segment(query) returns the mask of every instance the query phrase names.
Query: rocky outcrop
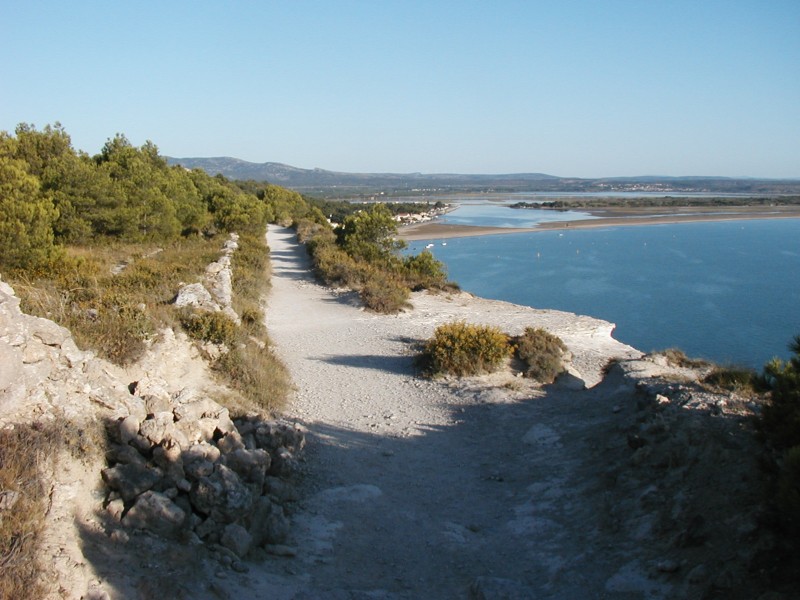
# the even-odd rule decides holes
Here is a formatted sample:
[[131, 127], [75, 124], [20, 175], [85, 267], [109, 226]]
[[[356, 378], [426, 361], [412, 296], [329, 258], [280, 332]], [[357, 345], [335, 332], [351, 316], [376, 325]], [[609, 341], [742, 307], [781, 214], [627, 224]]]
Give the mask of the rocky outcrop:
[[169, 395], [166, 382], [150, 378], [129, 385], [140, 402], [137, 409], [127, 416], [116, 419], [110, 426], [109, 466], [103, 470], [102, 477], [109, 490], [106, 502], [107, 512], [123, 526], [173, 537], [194, 535], [205, 541], [222, 544], [242, 558], [253, 548], [285, 543], [288, 532], [288, 522], [283, 506], [295, 496], [284, 489], [298, 469], [298, 456], [305, 443], [304, 431], [298, 426], [282, 421], [265, 421], [256, 416], [231, 419], [228, 409], [208, 398], [188, 389]]
[[[184, 335], [168, 329], [158, 335], [141, 361], [123, 370], [77, 347], [69, 331], [49, 320], [24, 314], [13, 289], [0, 279], [0, 428], [13, 428], [18, 424], [57, 423], [68, 437], [57, 468], [47, 475], [51, 492], [40, 554], [52, 568], [46, 576], [72, 598], [91, 597], [82, 591], [100, 589], [96, 573], [99, 557], [85, 554], [97, 542], [106, 548], [139, 547], [149, 539], [159, 540], [175, 552], [192, 551], [192, 543], [210, 547], [207, 555], [251, 556], [285, 546], [290, 529], [285, 506], [298, 498], [293, 485], [305, 439], [303, 429], [284, 421], [267, 421], [255, 414], [233, 419], [228, 410], [213, 399], [232, 393], [214, 381], [198, 351]], [[11, 510], [18, 496], [14, 490], [0, 490], [0, 511]], [[241, 568], [243, 563], [228, 560], [228, 566]], [[80, 447], [80, 456], [71, 453]]]
[[233, 291], [231, 258], [238, 246], [239, 235], [232, 233], [223, 246], [222, 254], [218, 260], [208, 265], [206, 269], [203, 283], [193, 283], [182, 286], [174, 300], [175, 307], [190, 307], [209, 312], [223, 312], [238, 324], [240, 320], [232, 305]]
[[20, 310], [20, 302], [10, 285], [0, 280], [0, 426], [19, 421], [28, 421], [33, 414], [45, 418], [58, 414], [65, 419], [82, 421], [93, 412], [87, 409], [87, 404], [113, 411], [130, 411], [130, 397], [123, 383], [115, 378], [113, 366], [94, 357], [93, 353], [79, 350], [68, 330], [47, 319], [27, 315]]

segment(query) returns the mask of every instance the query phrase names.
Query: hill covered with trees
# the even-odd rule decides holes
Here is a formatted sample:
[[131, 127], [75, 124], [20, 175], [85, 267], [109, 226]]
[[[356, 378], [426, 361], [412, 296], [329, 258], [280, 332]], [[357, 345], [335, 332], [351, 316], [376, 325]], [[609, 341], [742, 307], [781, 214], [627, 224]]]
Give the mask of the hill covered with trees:
[[100, 243], [104, 241], [143, 242], [166, 242], [195, 234], [222, 231], [246, 232], [262, 229], [267, 222], [291, 218], [292, 212], [307, 212], [308, 208], [297, 193], [267, 184], [261, 185], [257, 193], [248, 193], [223, 176], [212, 176], [199, 169], [190, 170], [169, 164], [152, 141], [136, 148], [121, 133], [109, 139], [97, 155], [90, 156], [73, 148], [68, 133], [58, 124], [39, 130], [30, 125], [20, 124], [13, 135], [0, 131], [0, 268], [41, 268], [58, 259], [65, 244]]

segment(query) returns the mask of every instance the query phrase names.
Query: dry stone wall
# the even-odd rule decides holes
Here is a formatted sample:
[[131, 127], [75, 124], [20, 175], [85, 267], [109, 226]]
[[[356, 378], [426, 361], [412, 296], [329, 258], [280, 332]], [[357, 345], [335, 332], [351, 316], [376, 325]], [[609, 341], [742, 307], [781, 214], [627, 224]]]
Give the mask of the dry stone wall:
[[131, 384], [132, 391], [141, 401], [139, 410], [110, 424], [111, 441], [108, 454], [109, 466], [103, 470], [102, 477], [109, 489], [106, 506], [109, 515], [126, 528], [143, 529], [165, 536], [221, 544], [243, 559], [252, 549], [284, 543], [290, 529], [283, 505], [295, 498], [290, 482], [298, 469], [298, 456], [305, 443], [304, 431], [298, 426], [284, 421], [265, 421], [255, 415], [232, 420], [228, 409], [208, 398], [186, 389], [172, 396], [166, 392], [166, 382], [149, 379]]

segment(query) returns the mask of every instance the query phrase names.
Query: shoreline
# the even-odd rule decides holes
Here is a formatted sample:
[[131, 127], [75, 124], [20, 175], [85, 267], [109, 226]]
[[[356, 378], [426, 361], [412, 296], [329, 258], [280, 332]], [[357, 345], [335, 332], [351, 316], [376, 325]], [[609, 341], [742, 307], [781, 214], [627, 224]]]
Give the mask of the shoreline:
[[664, 214], [664, 207], [644, 208], [611, 207], [584, 211], [598, 218], [590, 219], [541, 223], [535, 227], [513, 228], [440, 223], [435, 221], [404, 226], [398, 230], [398, 238], [408, 241], [415, 241], [433, 239], [444, 239], [518, 233], [531, 233], [555, 230], [631, 226], [640, 226], [702, 222], [709, 222], [800, 218], [800, 206], [776, 206], [767, 208], [759, 207], [716, 207], [712, 209], [692, 207], [679, 208], [680, 214]]

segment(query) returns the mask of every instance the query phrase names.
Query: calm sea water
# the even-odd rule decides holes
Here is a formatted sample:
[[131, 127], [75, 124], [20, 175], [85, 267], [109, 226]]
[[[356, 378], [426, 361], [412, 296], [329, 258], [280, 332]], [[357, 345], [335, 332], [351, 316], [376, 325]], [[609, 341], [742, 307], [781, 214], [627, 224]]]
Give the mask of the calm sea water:
[[[800, 330], [800, 219], [789, 219], [622, 227], [582, 230], [548, 231], [410, 243], [410, 251], [418, 252], [431, 242], [433, 255], [446, 264], [450, 278], [475, 295], [541, 308], [550, 308], [594, 316], [617, 324], [614, 337], [645, 352], [677, 346], [691, 356], [759, 368], [773, 356], [789, 358], [788, 343]], [[545, 211], [522, 211], [478, 204], [462, 207], [445, 217], [448, 222], [478, 225], [526, 226]], [[578, 213], [574, 218], [589, 218]]]

